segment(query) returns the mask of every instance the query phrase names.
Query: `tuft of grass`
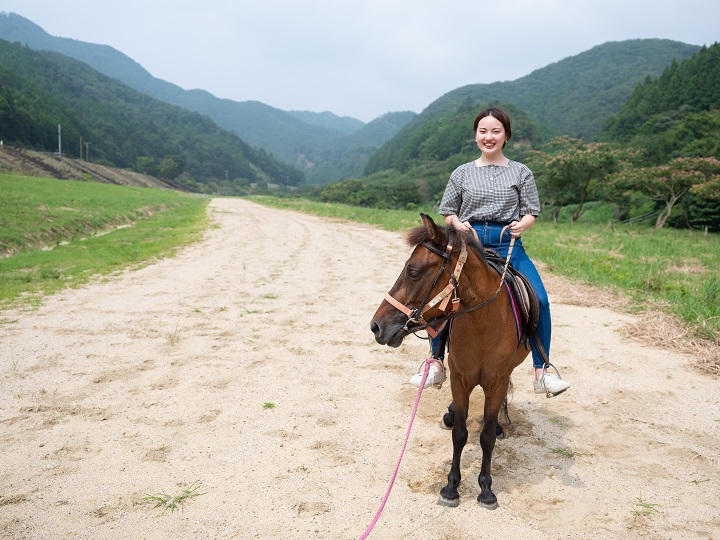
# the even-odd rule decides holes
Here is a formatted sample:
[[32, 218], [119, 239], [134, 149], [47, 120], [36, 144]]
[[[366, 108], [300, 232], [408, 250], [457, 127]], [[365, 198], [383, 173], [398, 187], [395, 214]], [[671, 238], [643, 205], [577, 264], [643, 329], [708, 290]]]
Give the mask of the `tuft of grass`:
[[176, 495], [169, 495], [163, 491], [158, 495], [147, 495], [140, 500], [143, 504], [153, 505], [153, 509], [161, 509], [164, 511], [168, 510], [172, 512], [183, 509], [183, 506], [187, 500], [206, 494], [197, 492], [202, 487], [200, 481], [196, 481]]
[[175, 329], [173, 331], [167, 330], [167, 339], [170, 346], [175, 346], [179, 343], [180, 339], [179, 320], [176, 323]]
[[265, 402], [263, 405], [263, 409], [266, 410], [271, 410], [275, 408], [276, 406], [276, 404], [271, 402]]
[[14, 354], [15, 353], [10, 353], [11, 359], [11, 364], [13, 371], [17, 371], [18, 366], [19, 362], [19, 358], [16, 358]]
[[574, 453], [566, 449], [558, 448], [550, 448], [549, 450], [553, 453], [559, 454], [564, 456], [570, 458], [574, 457], [576, 455]]
[[632, 513], [636, 516], [650, 516], [656, 513], [660, 513], [658, 509], [660, 505], [656, 503], [650, 503], [644, 500], [641, 494], [633, 505]]
[[700, 480], [696, 479], [689, 482], [696, 484], [694, 485], [698, 486], [702, 483], [710, 481], [708, 480], [710, 479], [706, 479]]

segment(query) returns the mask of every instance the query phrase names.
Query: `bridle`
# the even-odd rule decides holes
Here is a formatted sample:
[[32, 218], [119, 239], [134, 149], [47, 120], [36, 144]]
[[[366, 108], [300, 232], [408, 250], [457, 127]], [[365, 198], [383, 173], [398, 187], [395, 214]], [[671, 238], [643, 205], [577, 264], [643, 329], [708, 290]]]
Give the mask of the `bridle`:
[[[483, 307], [495, 301], [502, 287], [516, 238], [512, 237], [499, 285], [492, 297], [478, 304], [459, 310], [460, 298], [458, 285], [460, 276], [467, 258], [467, 250], [465, 242], [461, 242], [461, 250], [454, 270], [450, 277], [448, 285], [429, 301], [427, 300], [450, 262], [453, 245], [449, 242], [444, 252], [426, 241], [419, 244], [442, 258], [442, 264], [430, 287], [417, 308], [411, 309], [400, 302], [388, 293], [384, 295], [385, 300], [408, 317], [403, 329], [408, 334], [424, 330], [433, 338], [439, 333], [444, 323], [458, 316]], [[437, 305], [444, 315], [433, 318], [429, 321], [424, 320], [425, 313]], [[501, 239], [507, 226], [501, 230]], [[452, 301], [451, 309], [447, 311], [451, 299]], [[477, 234], [473, 228], [473, 232], [477, 239]]]
[[[429, 324], [424, 318], [425, 313], [434, 307], [439, 303], [439, 309], [445, 313], [449, 303], [452, 299], [452, 308], [449, 313], [451, 314], [457, 311], [460, 301], [458, 286], [461, 273], [467, 258], [467, 252], [464, 242], [454, 270], [450, 277], [448, 285], [434, 297], [428, 301], [430, 295], [450, 262], [453, 245], [449, 243], [444, 252], [427, 242], [422, 242], [421, 245], [442, 258], [442, 264], [430, 287], [417, 308], [413, 309], [406, 306], [387, 293], [384, 298], [397, 309], [407, 315], [408, 319], [403, 328], [408, 334], [425, 329], [432, 338], [438, 334], [430, 325], [435, 325], [434, 318]], [[413, 328], [409, 328], [412, 323]]]

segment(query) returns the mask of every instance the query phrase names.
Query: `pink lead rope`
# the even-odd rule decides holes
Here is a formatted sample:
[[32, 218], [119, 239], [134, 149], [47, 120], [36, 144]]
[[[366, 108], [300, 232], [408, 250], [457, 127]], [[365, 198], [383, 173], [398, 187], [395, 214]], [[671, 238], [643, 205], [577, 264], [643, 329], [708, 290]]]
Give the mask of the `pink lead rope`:
[[393, 474], [388, 486], [384, 497], [373, 519], [365, 531], [358, 539], [363, 540], [367, 538], [373, 529], [380, 517], [388, 499], [398, 472], [402, 458], [408, 442], [411, 430], [416, 414], [423, 389], [429, 372], [429, 368], [433, 360], [432, 358], [427, 358], [426, 361], [422, 379], [420, 385], [417, 395], [404, 442]]

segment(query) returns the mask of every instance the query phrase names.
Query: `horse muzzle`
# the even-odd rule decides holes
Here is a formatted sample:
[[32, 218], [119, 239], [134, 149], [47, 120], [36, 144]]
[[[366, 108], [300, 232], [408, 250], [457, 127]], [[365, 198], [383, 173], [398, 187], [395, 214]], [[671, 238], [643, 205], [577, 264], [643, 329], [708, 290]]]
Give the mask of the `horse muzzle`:
[[408, 333], [404, 323], [390, 322], [389, 323], [385, 322], [381, 319], [371, 321], [370, 328], [373, 333], [378, 344], [385, 345], [395, 348], [399, 347]]

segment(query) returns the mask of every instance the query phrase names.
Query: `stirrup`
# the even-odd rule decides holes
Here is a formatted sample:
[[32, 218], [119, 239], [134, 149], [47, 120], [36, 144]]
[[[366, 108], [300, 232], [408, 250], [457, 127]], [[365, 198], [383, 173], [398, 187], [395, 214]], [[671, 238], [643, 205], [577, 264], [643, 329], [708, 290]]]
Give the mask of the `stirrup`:
[[418, 369], [417, 374], [420, 374], [424, 372], [424, 367], [429, 359], [431, 363], [436, 362], [440, 364], [441, 368], [442, 377], [442, 381], [438, 383], [434, 383], [430, 386], [437, 389], [441, 389], [443, 384], [447, 379], [446, 368], [444, 364], [444, 359], [436, 358], [431, 356], [422, 361]]
[[562, 380], [558, 369], [552, 364], [549, 362], [543, 365], [542, 373], [541, 378], [543, 389], [545, 390], [546, 398], [551, 398], [557, 396], [561, 394], [567, 390], [567, 388], [554, 393], [549, 392], [545, 386], [545, 375], [549, 366], [556, 372], [558, 380]]

